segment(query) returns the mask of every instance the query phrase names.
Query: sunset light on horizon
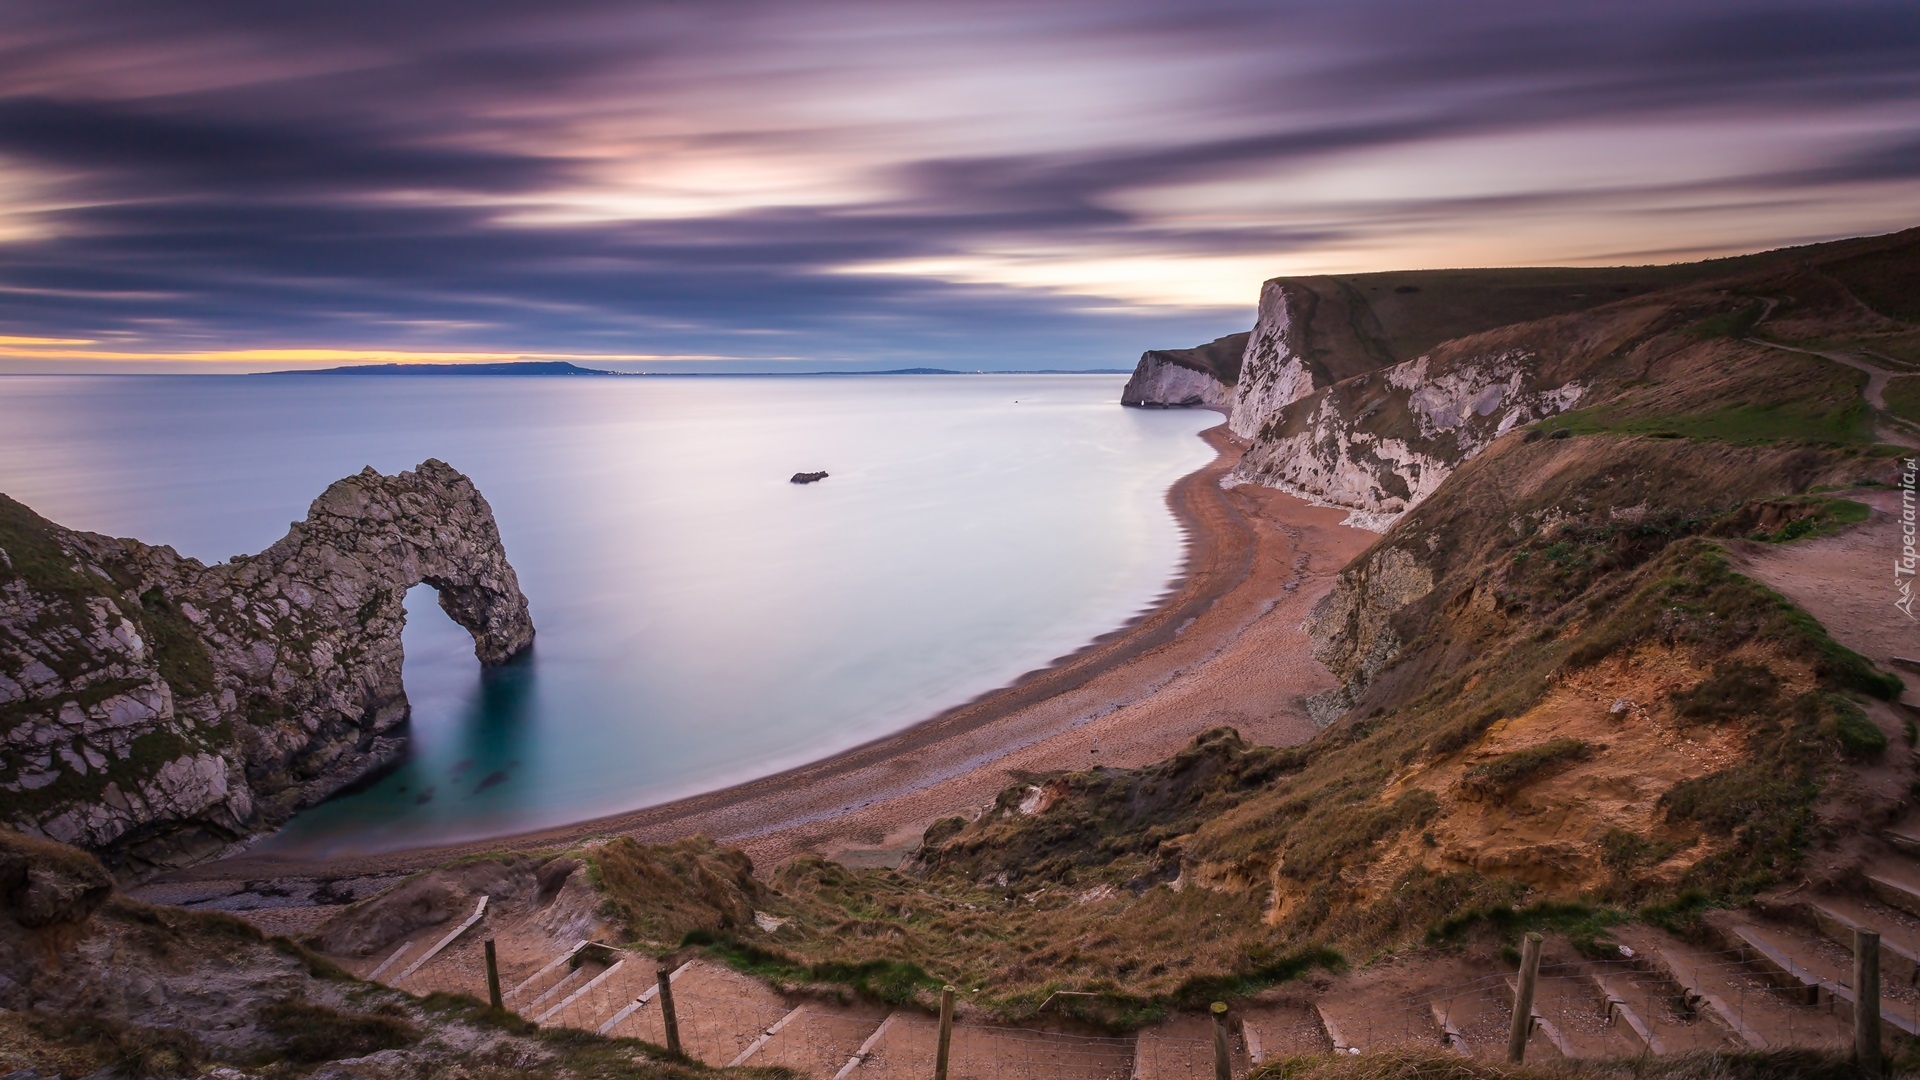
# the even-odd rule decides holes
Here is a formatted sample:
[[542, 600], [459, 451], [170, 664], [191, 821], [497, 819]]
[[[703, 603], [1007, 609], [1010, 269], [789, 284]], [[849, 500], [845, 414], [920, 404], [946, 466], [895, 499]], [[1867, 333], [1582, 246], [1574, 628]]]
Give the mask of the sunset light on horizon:
[[676, 371], [901, 366], [1126, 367], [1144, 340], [1175, 347], [1244, 328], [1264, 277], [1440, 267], [1667, 263], [1900, 229], [1920, 222], [1920, 11], [1904, 3], [1358, 4], [624, 4], [343, 4], [319, 8], [32, 2], [0, 16], [0, 371], [247, 369], [305, 364], [563, 358]]

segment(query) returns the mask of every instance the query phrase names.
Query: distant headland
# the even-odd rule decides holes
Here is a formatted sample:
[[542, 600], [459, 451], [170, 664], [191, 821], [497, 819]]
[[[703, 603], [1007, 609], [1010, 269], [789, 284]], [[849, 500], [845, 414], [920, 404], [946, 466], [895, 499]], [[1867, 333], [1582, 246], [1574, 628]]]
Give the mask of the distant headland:
[[510, 361], [494, 362], [420, 364], [414, 363], [390, 363], [340, 366], [321, 369], [299, 369], [252, 373], [261, 376], [288, 377], [567, 377], [755, 377], [780, 376], [789, 377], [901, 375], [1126, 374], [1131, 370], [1118, 368], [967, 371], [927, 367], [918, 367], [870, 371], [654, 372], [626, 372], [581, 366], [567, 361]]

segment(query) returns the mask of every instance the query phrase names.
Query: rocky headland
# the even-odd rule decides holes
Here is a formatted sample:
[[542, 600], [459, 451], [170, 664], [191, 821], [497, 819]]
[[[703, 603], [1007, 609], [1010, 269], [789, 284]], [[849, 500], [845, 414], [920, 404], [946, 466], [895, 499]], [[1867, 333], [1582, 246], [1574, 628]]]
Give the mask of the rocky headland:
[[215, 856], [397, 759], [410, 709], [401, 676], [405, 592], [421, 582], [434, 586], [444, 611], [473, 635], [476, 655], [484, 665], [502, 665], [531, 646], [535, 630], [489, 506], [467, 476], [431, 458], [415, 470], [388, 477], [370, 469], [330, 485], [285, 537], [257, 555], [208, 566], [166, 547], [66, 529], [0, 495], [0, 788], [5, 794], [0, 819], [22, 831], [88, 849], [126, 878]]
[[1144, 353], [1122, 393], [1121, 405], [1139, 407], [1226, 407], [1231, 406], [1249, 334], [1240, 333], [1219, 338], [1207, 344], [1188, 349], [1150, 350]]
[[[1433, 271], [1271, 279], [1261, 286], [1253, 330], [1192, 349], [1144, 353], [1122, 401], [1130, 405], [1206, 405], [1227, 410], [1230, 430], [1250, 445], [1226, 482], [1259, 484], [1348, 512], [1350, 525], [1381, 533], [1430, 496], [1454, 470], [1508, 433], [1573, 410], [1592, 408], [1652, 371], [1685, 381], [1705, 342], [1750, 329], [1764, 314], [1775, 327], [1842, 317], [1856, 329], [1898, 335], [1902, 325], [1853, 297], [1828, 268], [1854, 265], [1901, 240], [1875, 238], [1668, 267]], [[1242, 343], [1237, 361], [1224, 358], [1235, 342]], [[1795, 291], [1805, 299], [1780, 306]]]

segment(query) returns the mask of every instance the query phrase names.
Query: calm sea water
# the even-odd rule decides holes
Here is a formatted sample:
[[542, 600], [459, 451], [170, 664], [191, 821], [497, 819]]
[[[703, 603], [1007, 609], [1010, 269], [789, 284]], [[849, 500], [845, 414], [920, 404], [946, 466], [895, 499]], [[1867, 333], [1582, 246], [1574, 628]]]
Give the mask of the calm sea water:
[[[274, 542], [329, 482], [370, 464], [389, 474], [436, 455], [471, 475], [490, 502], [533, 612], [539, 639], [529, 660], [482, 676], [467, 635], [442, 614], [424, 585], [409, 594], [405, 678], [413, 709], [411, 761], [371, 788], [303, 813], [267, 846], [313, 852], [365, 851], [502, 834], [632, 809], [775, 771], [886, 735], [1003, 684], [1125, 623], [1160, 595], [1179, 564], [1183, 540], [1163, 498], [1169, 484], [1211, 458], [1196, 432], [1217, 420], [1213, 413], [1119, 408], [1120, 376], [589, 378], [0, 377], [0, 489], [66, 526], [140, 538], [212, 562]], [[829, 480], [802, 487], [787, 481], [798, 470], [829, 470]]]

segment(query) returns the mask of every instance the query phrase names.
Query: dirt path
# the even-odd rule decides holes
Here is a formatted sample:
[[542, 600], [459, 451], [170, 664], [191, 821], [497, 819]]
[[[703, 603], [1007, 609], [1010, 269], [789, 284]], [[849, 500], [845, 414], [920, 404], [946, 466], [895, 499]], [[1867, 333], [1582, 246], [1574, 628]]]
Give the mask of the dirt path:
[[243, 855], [169, 875], [163, 882], [345, 877], [410, 870], [478, 852], [556, 847], [597, 835], [627, 834], [653, 842], [699, 833], [738, 845], [764, 865], [811, 850], [858, 864], [891, 865], [913, 847], [928, 823], [987, 804], [1009, 781], [1009, 771], [1110, 765], [1139, 766], [1167, 757], [1200, 731], [1227, 723], [1258, 742], [1291, 745], [1313, 735], [1301, 699], [1334, 683], [1311, 656], [1300, 623], [1340, 569], [1378, 537], [1339, 524], [1344, 514], [1255, 486], [1222, 489], [1219, 482], [1243, 449], [1221, 425], [1203, 434], [1219, 454], [1212, 463], [1174, 485], [1168, 500], [1189, 534], [1185, 572], [1163, 601], [1127, 628], [1015, 683], [893, 736], [807, 766], [674, 803], [561, 828], [474, 843], [367, 856], [307, 861], [287, 855]]
[[1920, 448], [1920, 428], [1890, 412], [1885, 397], [1885, 392], [1892, 377], [1911, 373], [1882, 367], [1845, 352], [1802, 348], [1750, 337], [1743, 340], [1751, 344], [1822, 358], [1867, 373], [1868, 381], [1863, 390], [1863, 397], [1876, 413], [1879, 437], [1896, 445]]
[[1920, 675], [1892, 665], [1892, 656], [1920, 656], [1920, 622], [1894, 605], [1898, 597], [1893, 564], [1901, 549], [1900, 491], [1881, 489], [1845, 493], [1846, 497], [1868, 504], [1874, 512], [1868, 521], [1835, 534], [1791, 544], [1731, 543], [1735, 568], [1778, 591], [1820, 621], [1834, 639], [1906, 679], [1910, 692], [1920, 688]]

